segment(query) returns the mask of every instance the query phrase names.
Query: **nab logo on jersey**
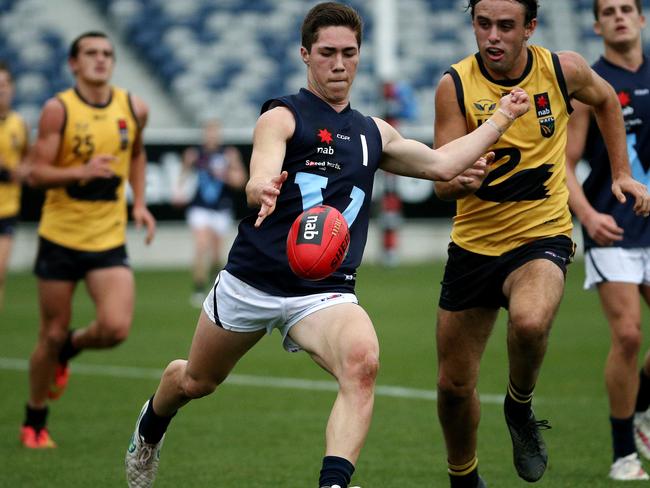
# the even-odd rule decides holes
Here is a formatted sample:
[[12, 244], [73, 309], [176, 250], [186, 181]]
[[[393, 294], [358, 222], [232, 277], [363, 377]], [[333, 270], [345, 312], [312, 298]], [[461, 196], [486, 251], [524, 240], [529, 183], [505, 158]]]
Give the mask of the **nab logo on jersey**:
[[538, 118], [544, 117], [548, 116], [552, 114], [549, 97], [547, 92], [543, 93], [534, 95], [534, 100]]
[[534, 95], [534, 99], [537, 117], [540, 127], [541, 135], [546, 138], [549, 138], [553, 136], [555, 128], [555, 120], [553, 116], [548, 92], [537, 94]]

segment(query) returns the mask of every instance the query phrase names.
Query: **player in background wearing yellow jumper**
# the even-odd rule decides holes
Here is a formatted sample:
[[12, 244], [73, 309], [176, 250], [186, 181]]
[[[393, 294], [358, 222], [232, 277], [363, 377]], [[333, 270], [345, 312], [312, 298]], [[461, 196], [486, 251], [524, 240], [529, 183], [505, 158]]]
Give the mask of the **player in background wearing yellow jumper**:
[[[46, 428], [47, 400], [58, 398], [67, 383], [69, 360], [82, 350], [113, 347], [125, 340], [131, 327], [134, 303], [134, 278], [128, 262], [125, 245], [127, 220], [126, 183], [130, 183], [133, 193], [132, 217], [137, 226], [146, 226], [146, 243], [151, 242], [155, 231], [155, 221], [145, 205], [145, 176], [146, 160], [141, 134], [147, 121], [148, 107], [141, 99], [110, 83], [115, 60], [113, 47], [106, 35], [100, 32], [88, 32], [79, 36], [71, 45], [68, 62], [75, 79], [75, 86], [58, 94], [46, 102], [39, 121], [38, 136], [30, 156], [31, 169], [30, 182], [35, 186], [47, 188], [39, 229], [39, 247], [34, 270], [37, 276], [41, 320], [38, 341], [30, 359], [29, 378], [30, 387], [25, 420], [21, 430], [21, 442], [27, 448], [46, 448], [55, 446]], [[70, 330], [72, 299], [78, 281], [82, 279], [95, 306], [96, 318], [84, 328]]]
[[28, 150], [29, 142], [29, 130], [25, 122], [19, 114], [12, 110], [12, 104], [14, 92], [14, 85], [12, 75], [7, 65], [0, 61], [0, 308], [2, 310], [5, 278], [12, 246], [15, 229], [20, 209], [21, 183], [26, 178], [28, 171], [28, 166], [23, 163]]

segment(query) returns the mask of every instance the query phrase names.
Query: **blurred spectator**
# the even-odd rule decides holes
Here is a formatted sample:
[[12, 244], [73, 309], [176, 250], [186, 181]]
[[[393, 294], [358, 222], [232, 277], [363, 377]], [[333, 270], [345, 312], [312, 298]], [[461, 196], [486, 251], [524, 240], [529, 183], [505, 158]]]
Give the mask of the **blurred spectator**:
[[222, 146], [221, 125], [218, 120], [209, 120], [204, 124], [202, 145], [198, 148], [193, 147], [186, 149], [183, 155], [183, 167], [180, 175], [175, 198], [176, 203], [185, 203], [180, 196], [180, 190], [187, 180], [192, 171], [196, 172], [197, 179], [196, 190], [187, 210], [187, 221], [192, 231], [194, 242], [194, 255], [192, 269], [192, 276], [194, 289], [191, 298], [192, 305], [200, 308], [204, 299], [207, 285], [211, 281], [213, 272], [220, 269], [223, 241], [233, 226], [234, 218], [234, 207], [233, 192], [242, 190], [246, 182], [247, 176], [239, 150], [234, 147]]

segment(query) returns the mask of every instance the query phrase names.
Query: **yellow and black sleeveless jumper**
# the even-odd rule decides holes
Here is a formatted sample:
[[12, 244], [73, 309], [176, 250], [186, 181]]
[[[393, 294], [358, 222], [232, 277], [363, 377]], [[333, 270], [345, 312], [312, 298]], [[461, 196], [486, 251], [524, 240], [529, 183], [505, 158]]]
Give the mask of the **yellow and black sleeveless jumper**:
[[98, 106], [87, 103], [73, 87], [56, 95], [65, 108], [65, 120], [59, 152], [54, 164], [62, 168], [86, 164], [93, 157], [99, 155], [112, 155], [116, 158], [111, 166], [116, 176], [108, 179], [95, 179], [66, 186], [48, 189], [39, 226], [39, 235], [57, 244], [77, 250], [95, 252], [107, 250], [124, 244], [127, 219], [126, 196], [126, 184], [128, 180], [134, 140], [138, 129], [138, 123], [127, 91], [112, 86], [111, 98], [106, 105]]
[[495, 80], [489, 75], [478, 54], [470, 56], [453, 65], [449, 71], [455, 84], [459, 106], [466, 119], [468, 131], [472, 131], [491, 116], [498, 107], [499, 99], [517, 85], [527, 92], [531, 101], [531, 110], [517, 120], [490, 150], [495, 152], [495, 163], [479, 191], [457, 201], [457, 210], [452, 231], [452, 240], [464, 249], [480, 254], [497, 256], [536, 239], [561, 235], [571, 237], [572, 223], [568, 205], [568, 192], [565, 173], [565, 150], [567, 138], [567, 124], [571, 109], [568, 92], [557, 55], [540, 46], [529, 46], [528, 59], [523, 75], [518, 80]]

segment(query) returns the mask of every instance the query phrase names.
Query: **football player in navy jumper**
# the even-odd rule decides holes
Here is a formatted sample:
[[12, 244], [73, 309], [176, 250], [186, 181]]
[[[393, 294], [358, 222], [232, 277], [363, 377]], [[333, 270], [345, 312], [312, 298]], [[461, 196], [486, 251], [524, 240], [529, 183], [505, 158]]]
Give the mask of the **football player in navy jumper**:
[[[622, 204], [611, 194], [612, 174], [604, 140], [588, 105], [573, 102], [575, 110], [570, 119], [567, 152], [567, 181], [570, 192], [570, 207], [582, 224], [585, 249], [585, 289], [597, 289], [611, 332], [611, 344], [605, 367], [605, 379], [609, 400], [613, 453], [613, 461], [608, 476], [615, 480], [648, 480], [650, 476], [643, 469], [637, 452], [650, 459], [650, 411], [650, 355], [646, 355], [643, 367], [637, 376], [638, 360], [642, 342], [641, 325], [641, 303], [650, 304], [650, 219], [635, 215], [632, 199]], [[613, 86], [618, 95], [625, 124], [630, 169], [635, 178], [648, 186], [650, 182], [650, 64], [643, 50], [641, 33], [645, 23], [640, 0], [594, 0], [595, 30], [604, 40], [604, 55], [593, 65], [593, 69]], [[589, 164], [591, 171], [582, 188], [575, 175], [575, 166], [583, 156]]]
[[[471, 134], [435, 151], [421, 143], [403, 138], [385, 121], [360, 114], [349, 105], [349, 92], [358, 66], [362, 26], [360, 16], [348, 6], [325, 2], [311, 9], [303, 22], [301, 56], [307, 68], [307, 87], [296, 94], [265, 102], [255, 128], [249, 181], [245, 189], [249, 205], [259, 209], [242, 220], [226, 265], [203, 304], [188, 360], [174, 360], [167, 366], [155, 395], [144, 404], [126, 455], [127, 478], [131, 487], [152, 486], [166, 427], [179, 408], [192, 400], [209, 394], [223, 382], [239, 359], [266, 334], [277, 328], [282, 333], [284, 346], [288, 351], [304, 350], [322, 367], [335, 377], [340, 387], [326, 429], [326, 447], [318, 487], [347, 487], [371, 421], [375, 380], [379, 365], [379, 344], [371, 321], [354, 296], [355, 272], [360, 263], [367, 235], [370, 203], [374, 174], [380, 168], [400, 175], [446, 181], [469, 168], [478, 173], [484, 172], [489, 159], [480, 157], [529, 106], [527, 94], [517, 87], [503, 97], [494, 116]], [[292, 222], [302, 211], [322, 203], [341, 210], [350, 228], [351, 244], [346, 258], [337, 272], [320, 281], [301, 280], [291, 272], [286, 254], [286, 238]]]

